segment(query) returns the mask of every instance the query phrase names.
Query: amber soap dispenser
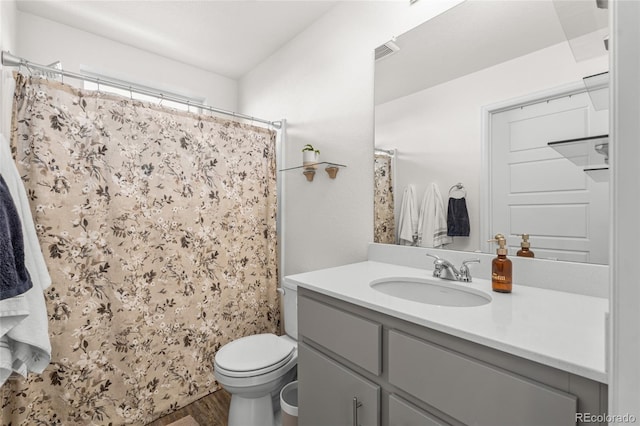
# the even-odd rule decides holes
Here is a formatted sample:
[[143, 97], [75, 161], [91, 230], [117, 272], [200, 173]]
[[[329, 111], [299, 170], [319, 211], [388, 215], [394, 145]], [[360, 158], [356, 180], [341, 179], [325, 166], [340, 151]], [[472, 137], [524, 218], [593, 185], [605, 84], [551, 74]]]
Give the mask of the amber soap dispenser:
[[517, 256], [524, 257], [534, 258], [534, 252], [530, 250], [529, 234], [521, 234], [520, 236], [522, 237], [521, 248], [517, 253]]
[[492, 260], [492, 290], [496, 292], [507, 293], [511, 293], [512, 289], [512, 262], [507, 257], [506, 238], [501, 234], [497, 234], [494, 239], [488, 241], [491, 242], [496, 242], [499, 247], [497, 250], [497, 257]]

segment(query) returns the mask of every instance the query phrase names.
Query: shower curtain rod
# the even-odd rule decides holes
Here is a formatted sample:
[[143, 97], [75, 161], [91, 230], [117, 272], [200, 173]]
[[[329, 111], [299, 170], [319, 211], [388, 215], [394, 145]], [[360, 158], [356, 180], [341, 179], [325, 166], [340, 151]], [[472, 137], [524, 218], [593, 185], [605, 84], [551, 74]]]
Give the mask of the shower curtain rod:
[[32, 63], [7, 51], [1, 51], [1, 61], [3, 66], [15, 67], [19, 67], [23, 66], [30, 70], [32, 69], [55, 74], [84, 81], [89, 81], [98, 84], [104, 84], [132, 92], [160, 98], [164, 100], [175, 102], [213, 112], [238, 118], [270, 125], [277, 129], [282, 128], [282, 121], [271, 121], [217, 108], [202, 104], [189, 102], [177, 97], [141, 88], [134, 85], [126, 85], [121, 82], [89, 76], [59, 69], [44, 65]]

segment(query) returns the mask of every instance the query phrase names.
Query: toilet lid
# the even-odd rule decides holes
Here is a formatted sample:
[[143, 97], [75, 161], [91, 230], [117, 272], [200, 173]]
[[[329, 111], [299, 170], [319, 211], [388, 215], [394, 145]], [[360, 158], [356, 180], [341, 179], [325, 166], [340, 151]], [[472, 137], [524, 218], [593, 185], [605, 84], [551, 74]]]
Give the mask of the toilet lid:
[[224, 370], [227, 374], [232, 373], [243, 376], [247, 373], [251, 373], [251, 375], [262, 374], [275, 370], [289, 361], [293, 355], [295, 347], [292, 343], [273, 334], [259, 334], [241, 338], [227, 344], [220, 349], [215, 356], [215, 363], [220, 369]]

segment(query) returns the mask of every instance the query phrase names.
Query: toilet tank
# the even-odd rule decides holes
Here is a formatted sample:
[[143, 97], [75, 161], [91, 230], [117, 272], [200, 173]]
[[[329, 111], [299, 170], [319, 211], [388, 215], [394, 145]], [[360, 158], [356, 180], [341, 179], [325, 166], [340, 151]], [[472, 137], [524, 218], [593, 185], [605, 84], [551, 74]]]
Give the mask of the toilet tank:
[[283, 312], [285, 334], [297, 341], [297, 283], [285, 278], [283, 281], [284, 292], [283, 299], [283, 306], [284, 314]]

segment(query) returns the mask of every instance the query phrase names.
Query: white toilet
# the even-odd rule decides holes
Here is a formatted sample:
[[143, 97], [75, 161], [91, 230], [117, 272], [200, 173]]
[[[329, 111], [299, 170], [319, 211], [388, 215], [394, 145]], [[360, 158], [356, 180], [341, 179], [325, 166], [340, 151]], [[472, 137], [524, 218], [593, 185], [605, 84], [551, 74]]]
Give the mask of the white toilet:
[[214, 364], [214, 374], [221, 386], [231, 394], [231, 402], [228, 421], [228, 426], [276, 426], [276, 416], [280, 410], [279, 397], [280, 390], [288, 383], [294, 380], [297, 372], [297, 289], [295, 284], [284, 282], [283, 315], [286, 335], [280, 337], [273, 334], [261, 334], [243, 337], [225, 345], [216, 353]]

